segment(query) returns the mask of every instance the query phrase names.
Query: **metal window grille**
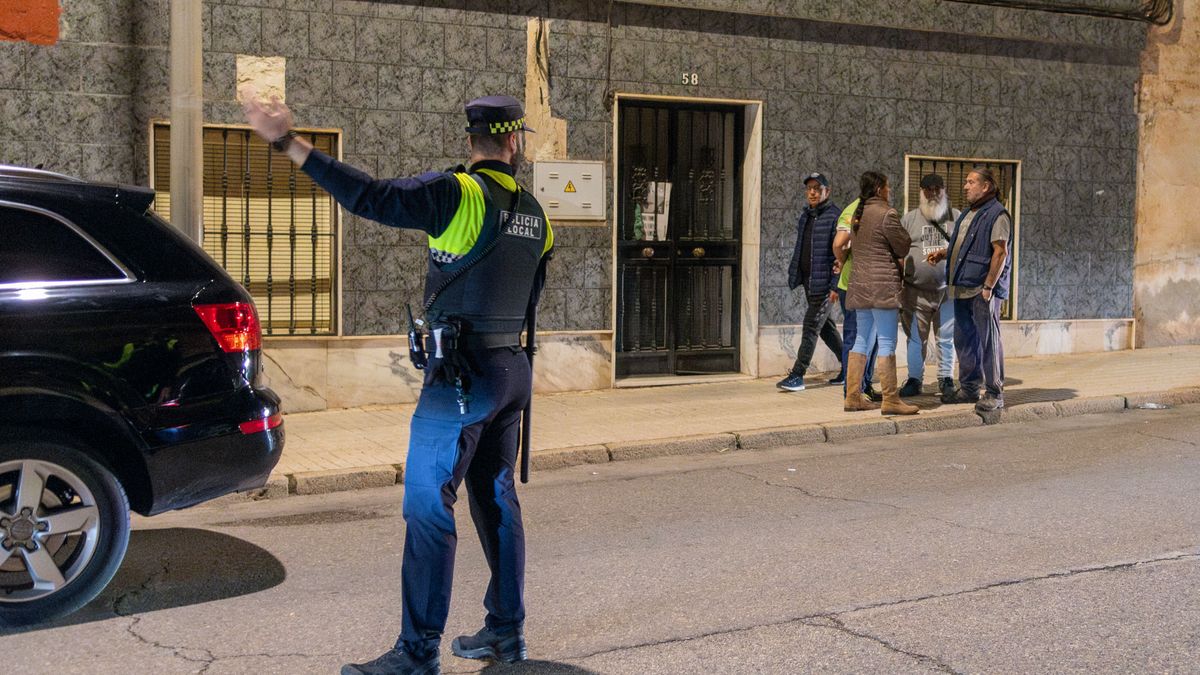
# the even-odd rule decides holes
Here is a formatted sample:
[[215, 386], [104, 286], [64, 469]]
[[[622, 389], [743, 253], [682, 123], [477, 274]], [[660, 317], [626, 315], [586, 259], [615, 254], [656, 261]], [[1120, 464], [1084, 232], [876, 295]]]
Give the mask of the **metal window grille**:
[[1011, 249], [1009, 253], [1011, 261], [1011, 286], [1009, 298], [1001, 303], [1001, 319], [1010, 320], [1015, 318], [1014, 302], [1016, 295], [1018, 268], [1017, 252], [1019, 239], [1019, 162], [1007, 160], [969, 159], [909, 155], [906, 159], [905, 212], [919, 204], [920, 196], [920, 181], [926, 174], [935, 173], [943, 177], [952, 208], [962, 210], [968, 206], [962, 188], [968, 173], [977, 167], [991, 169], [998, 182], [999, 198], [1012, 217], [1013, 229]]
[[[258, 308], [264, 335], [326, 335], [336, 333], [337, 208], [333, 198], [280, 153], [275, 153], [248, 128], [205, 125], [203, 132], [203, 248], [250, 292]], [[169, 123], [154, 123], [152, 133], [153, 188], [156, 193], [154, 209], [165, 218], [170, 218], [170, 194]], [[305, 131], [300, 133], [319, 150], [337, 156], [337, 133]]]

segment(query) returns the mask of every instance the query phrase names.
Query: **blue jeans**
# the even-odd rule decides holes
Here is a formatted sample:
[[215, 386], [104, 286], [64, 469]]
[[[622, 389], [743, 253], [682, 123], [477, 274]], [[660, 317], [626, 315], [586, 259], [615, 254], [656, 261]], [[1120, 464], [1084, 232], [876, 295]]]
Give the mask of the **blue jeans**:
[[[936, 331], [936, 337], [939, 357], [937, 377], [940, 379], [953, 377], [953, 364], [955, 352], [953, 343], [955, 313], [953, 299], [947, 299], [938, 307], [938, 325]], [[926, 342], [921, 339], [919, 327], [919, 317], [914, 313], [907, 340], [907, 357], [908, 377], [919, 381], [923, 379], [925, 367]]]
[[876, 335], [879, 357], [894, 356], [897, 342], [899, 309], [879, 309], [873, 308], [864, 310], [856, 310], [859, 331], [856, 337], [852, 352], [866, 355], [873, 346], [869, 344], [871, 334]]
[[[845, 377], [849, 353], [856, 340], [857, 334], [857, 311], [846, 309], [846, 291], [839, 288], [837, 292], [843, 315], [843, 347], [841, 356], [842, 366], [842, 377]], [[862, 386], [864, 390], [868, 388], [873, 378], [877, 348], [874, 336], [870, 336], [872, 347], [865, 366]]]

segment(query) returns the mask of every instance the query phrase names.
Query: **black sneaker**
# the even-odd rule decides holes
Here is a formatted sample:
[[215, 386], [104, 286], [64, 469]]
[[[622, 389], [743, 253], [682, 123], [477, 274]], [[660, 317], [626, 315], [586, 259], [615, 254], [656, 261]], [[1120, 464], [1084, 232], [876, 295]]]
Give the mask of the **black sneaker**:
[[469, 659], [489, 659], [509, 663], [527, 660], [527, 648], [523, 633], [520, 629], [507, 633], [497, 633], [485, 627], [473, 635], [456, 637], [452, 642], [451, 649], [456, 656]]
[[440, 656], [436, 653], [421, 661], [416, 660], [406, 652], [400, 649], [393, 648], [376, 659], [363, 663], [344, 665], [341, 670], [341, 675], [440, 675]]
[[828, 380], [828, 384], [833, 385], [840, 385], [845, 383], [845, 373], [840, 373], [832, 378]]
[[868, 384], [863, 390], [862, 395], [869, 400], [876, 403], [880, 403], [883, 399], [882, 393], [874, 389], [873, 386]]
[[785, 391], [794, 392], [803, 391], [805, 388], [803, 377], [795, 374], [790, 374], [776, 384], [778, 388]]
[[898, 393], [901, 397], [917, 396], [922, 394], [922, 382], [915, 378], [909, 377], [900, 389]]
[[942, 400], [945, 403], [951, 404], [968, 403], [977, 403], [980, 399], [978, 393], [974, 393], [968, 392], [960, 388], [954, 392], [948, 401], [944, 396]]
[[955, 388], [953, 380], [950, 376], [944, 378], [940, 378], [939, 383], [942, 403], [951, 403], [955, 393]]

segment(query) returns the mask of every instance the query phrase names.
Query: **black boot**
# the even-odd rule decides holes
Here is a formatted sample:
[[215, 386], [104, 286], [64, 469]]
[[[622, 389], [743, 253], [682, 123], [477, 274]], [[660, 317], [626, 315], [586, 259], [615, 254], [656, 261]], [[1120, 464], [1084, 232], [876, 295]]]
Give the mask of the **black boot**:
[[917, 396], [922, 394], [922, 382], [915, 378], [909, 377], [899, 391], [899, 396], [904, 397]]
[[393, 648], [376, 659], [363, 663], [344, 665], [341, 670], [341, 675], [440, 675], [440, 658], [436, 652], [422, 660], [415, 659], [406, 652], [400, 649]]
[[510, 663], [527, 660], [527, 647], [521, 628], [499, 633], [485, 627], [473, 635], [456, 637], [451, 644], [452, 652], [458, 657], [472, 659], [488, 659]]
[[955, 388], [953, 379], [949, 376], [944, 378], [940, 378], [939, 382], [941, 398], [941, 403], [952, 403], [955, 393]]

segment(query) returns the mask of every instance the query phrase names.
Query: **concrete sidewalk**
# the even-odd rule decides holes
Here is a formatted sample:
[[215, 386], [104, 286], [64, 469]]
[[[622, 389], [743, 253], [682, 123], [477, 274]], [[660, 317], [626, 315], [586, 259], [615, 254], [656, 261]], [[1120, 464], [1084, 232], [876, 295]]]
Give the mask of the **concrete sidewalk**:
[[[1114, 410], [1148, 401], [1178, 404], [1200, 402], [1200, 345], [1130, 351], [1008, 359], [1005, 413], [981, 418], [970, 405], [942, 405], [932, 393], [908, 400], [921, 406], [922, 414], [907, 418], [884, 418], [877, 412], [843, 413], [841, 388], [814, 376], [807, 391], [786, 394], [774, 388], [775, 377], [728, 382], [537, 395], [534, 402], [533, 465], [537, 469], [648, 456], [776, 446], [1015, 421], [1032, 418]], [[287, 437], [284, 454], [268, 487], [253, 498], [315, 493], [392, 484], [401, 479], [408, 441], [408, 425], [414, 404], [290, 414], [285, 417]]]

